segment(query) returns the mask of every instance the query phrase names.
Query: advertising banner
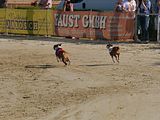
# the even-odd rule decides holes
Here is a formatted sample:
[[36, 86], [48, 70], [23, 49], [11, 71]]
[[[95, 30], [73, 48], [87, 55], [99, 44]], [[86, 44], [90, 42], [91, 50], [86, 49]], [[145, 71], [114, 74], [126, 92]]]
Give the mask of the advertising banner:
[[50, 10], [32, 10], [12, 9], [7, 9], [6, 14], [5, 24], [6, 24], [7, 33], [23, 34], [27, 34], [34, 35], [32, 34], [39, 35], [53, 35], [53, 20], [52, 11]]
[[4, 33], [5, 31], [5, 17], [6, 19], [5, 9], [0, 9], [0, 33]]
[[107, 12], [103, 12], [83, 11], [66, 12], [60, 11], [53, 11], [55, 32], [55, 35], [60, 36], [66, 36], [82, 38], [104, 39], [112, 39], [116, 40], [123, 39], [132, 39], [134, 35], [134, 15], [130, 14], [120, 13]]

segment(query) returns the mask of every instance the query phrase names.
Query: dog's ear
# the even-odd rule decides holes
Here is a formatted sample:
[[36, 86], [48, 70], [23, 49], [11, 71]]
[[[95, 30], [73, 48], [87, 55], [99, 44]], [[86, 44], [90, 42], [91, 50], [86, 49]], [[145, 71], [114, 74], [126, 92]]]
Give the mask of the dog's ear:
[[107, 45], [110, 46], [114, 46], [109, 42]]
[[53, 46], [54, 51], [59, 45], [57, 44]]
[[105, 46], [108, 48], [109, 48], [114, 45], [111, 44], [109, 43]]
[[60, 46], [63, 45], [61, 44], [63, 43], [60, 43], [56, 45]]
[[53, 47], [54, 51], [58, 46], [62, 46], [62, 43], [57, 43], [59, 44], [55, 44]]

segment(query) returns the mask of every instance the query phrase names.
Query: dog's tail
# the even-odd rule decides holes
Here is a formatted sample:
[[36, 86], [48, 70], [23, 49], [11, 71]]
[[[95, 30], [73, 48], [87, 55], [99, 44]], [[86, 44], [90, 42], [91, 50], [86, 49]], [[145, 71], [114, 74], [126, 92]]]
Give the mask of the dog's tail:
[[70, 54], [64, 50], [63, 51], [64, 54]]

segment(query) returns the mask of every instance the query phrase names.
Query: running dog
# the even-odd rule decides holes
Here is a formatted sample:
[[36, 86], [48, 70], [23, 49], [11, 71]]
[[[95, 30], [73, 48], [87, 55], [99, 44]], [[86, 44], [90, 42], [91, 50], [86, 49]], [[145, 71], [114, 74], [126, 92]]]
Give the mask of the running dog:
[[63, 51], [62, 44], [57, 44], [53, 46], [54, 51], [55, 49], [55, 53], [57, 60], [57, 62], [62, 61], [65, 65], [69, 65], [70, 63], [70, 61], [68, 53], [64, 50]]
[[109, 51], [109, 53], [111, 57], [113, 62], [115, 63], [114, 57], [115, 57], [117, 62], [119, 63], [120, 50], [119, 46], [113, 46], [113, 45], [109, 43], [109, 44], [106, 45], [106, 47]]

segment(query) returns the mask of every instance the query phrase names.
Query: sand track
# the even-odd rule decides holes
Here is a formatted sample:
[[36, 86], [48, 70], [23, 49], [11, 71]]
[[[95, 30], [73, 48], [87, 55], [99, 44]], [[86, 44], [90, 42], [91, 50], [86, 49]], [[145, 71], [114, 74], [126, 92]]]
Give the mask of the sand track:
[[[38, 41], [34, 39], [27, 40], [15, 40], [15, 38], [6, 38], [4, 39], [0, 38], [0, 114], [0, 120], [160, 120], [160, 101], [159, 103], [160, 96], [159, 89], [160, 91], [160, 48], [159, 44], [149, 44], [145, 45], [141, 44], [125, 43], [118, 43], [121, 49], [120, 63], [113, 64], [110, 57], [105, 49], [105, 42], [90, 42], [82, 40], [76, 41], [57, 39]], [[68, 51], [71, 57], [71, 65], [66, 67], [61, 63], [57, 63], [52, 47], [54, 43], [63, 42], [63, 47]]]

